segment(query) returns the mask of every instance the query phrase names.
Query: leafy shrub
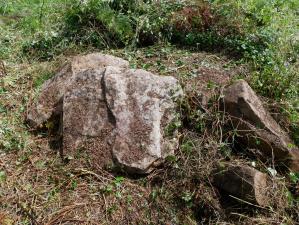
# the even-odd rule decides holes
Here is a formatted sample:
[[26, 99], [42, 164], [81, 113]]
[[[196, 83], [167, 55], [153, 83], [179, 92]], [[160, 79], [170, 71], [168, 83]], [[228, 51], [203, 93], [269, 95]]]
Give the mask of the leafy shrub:
[[25, 41], [22, 46], [22, 52], [29, 56], [36, 57], [42, 60], [48, 60], [52, 58], [56, 55], [62, 52], [70, 45], [70, 41], [68, 39], [61, 36], [57, 36], [57, 34], [55, 33], [46, 34], [48, 33], [44, 34], [42, 35], [44, 36], [38, 37], [38, 40], [33, 40]]
[[190, 46], [201, 50], [212, 51], [222, 51], [251, 63], [253, 70], [252, 83], [261, 94], [279, 99], [284, 98], [298, 97], [299, 84], [298, 68], [294, 66], [298, 58], [299, 48], [298, 40], [294, 39], [298, 33], [298, 14], [299, 2], [295, 0], [286, 1], [278, 0], [209, 0], [197, 0], [195, 5], [187, 1], [183, 3], [176, 1], [165, 0], [161, 1], [139, 0], [91, 0], [81, 1], [77, 0], [71, 2], [63, 17], [62, 23], [55, 35], [45, 34], [33, 41], [25, 43], [23, 50], [30, 55], [39, 54], [38, 58], [47, 59], [61, 52], [68, 46], [72, 44], [102, 48], [110, 48], [130, 46], [144, 46], [165, 40], [177, 44]]
[[[66, 27], [66, 36], [73, 37], [77, 41], [82, 40], [85, 35], [85, 40], [90, 39], [92, 40], [92, 43], [96, 43], [100, 45], [106, 46], [113, 45], [123, 45], [127, 44], [132, 38], [134, 34], [130, 19], [127, 15], [124, 14], [120, 11], [115, 11], [109, 4], [109, 2], [100, 1], [96, 0], [92, 0], [85, 3], [74, 4], [68, 11], [66, 15], [66, 19], [65, 23]], [[97, 34], [97, 40], [93, 40], [93, 34]], [[86, 39], [86, 34], [90, 36]]]

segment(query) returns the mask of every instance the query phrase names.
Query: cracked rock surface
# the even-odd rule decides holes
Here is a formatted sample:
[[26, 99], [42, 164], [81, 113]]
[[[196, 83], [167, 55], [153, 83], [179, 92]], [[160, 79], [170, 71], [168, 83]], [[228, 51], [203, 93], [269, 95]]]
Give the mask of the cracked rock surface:
[[87, 153], [93, 164], [102, 167], [114, 161], [130, 172], [137, 173], [147, 173], [162, 162], [165, 157], [173, 153], [178, 144], [176, 137], [176, 129], [169, 131], [168, 126], [177, 120], [176, 110], [177, 106], [176, 102], [183, 96], [182, 90], [177, 80], [169, 76], [160, 76], [141, 70], [135, 70], [129, 69], [129, 63], [125, 60], [108, 55], [97, 53], [88, 55], [76, 57], [69, 63], [64, 66], [59, 73], [43, 85], [41, 93], [36, 103], [32, 105], [26, 119], [33, 128], [37, 128], [57, 114], [62, 117], [60, 126], [63, 138], [63, 154], [73, 156], [83, 151]]

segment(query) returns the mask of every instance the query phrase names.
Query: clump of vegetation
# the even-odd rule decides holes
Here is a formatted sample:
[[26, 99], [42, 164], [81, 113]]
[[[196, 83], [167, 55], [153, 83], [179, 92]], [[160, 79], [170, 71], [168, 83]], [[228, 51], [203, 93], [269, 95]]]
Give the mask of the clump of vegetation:
[[[174, 36], [179, 42], [206, 50], [225, 49], [231, 54], [241, 57], [242, 59], [252, 63], [254, 75], [252, 80], [257, 90], [269, 97], [281, 98], [298, 96], [298, 74], [296, 71], [296, 63], [298, 56], [298, 41], [294, 38], [298, 33], [298, 1], [245, 1], [241, 0], [235, 1], [216, 1], [207, 2], [198, 0], [196, 5], [183, 10], [179, 13], [185, 15], [188, 30], [184, 32], [179, 32]], [[177, 21], [178, 28], [183, 26]], [[184, 24], [183, 29], [186, 29], [186, 25]]]
[[298, 43], [298, 28], [297, 21], [299, 4], [296, 0], [286, 1], [254, 1], [256, 0], [246, 1], [241, 0], [235, 1], [225, 0], [208, 1], [200, 0], [180, 3], [176, 1], [140, 1], [134, 0], [126, 1], [118, 0], [112, 1], [91, 0], [87, 1], [76, 1], [68, 4], [68, 8], [63, 12], [64, 16], [59, 26], [60, 32], [47, 33], [36, 40], [28, 42], [24, 45], [24, 52], [31, 54], [40, 53], [42, 58], [52, 57], [73, 43], [86, 46], [93, 46], [100, 49], [118, 47], [146, 46], [162, 40], [189, 46], [198, 50], [213, 51], [221, 51], [251, 63], [253, 74], [251, 79], [257, 90], [266, 96], [277, 98], [293, 98], [298, 96], [298, 77], [297, 73]]

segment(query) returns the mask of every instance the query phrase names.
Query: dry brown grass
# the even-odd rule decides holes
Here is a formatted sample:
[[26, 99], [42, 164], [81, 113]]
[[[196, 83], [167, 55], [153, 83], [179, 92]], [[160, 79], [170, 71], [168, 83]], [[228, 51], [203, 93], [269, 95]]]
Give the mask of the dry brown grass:
[[[240, 163], [251, 164], [252, 160], [242, 153], [231, 152], [224, 126], [228, 118], [220, 114], [217, 98], [219, 90], [217, 86], [212, 86], [215, 99], [205, 108], [201, 107], [196, 90], [189, 90], [189, 95], [182, 107], [183, 126], [179, 135], [181, 145], [174, 157], [169, 157], [164, 165], [146, 177], [134, 177], [112, 170], [101, 170], [93, 171], [88, 164], [76, 165], [63, 162], [58, 153], [49, 147], [47, 133], [31, 133], [23, 122], [27, 105], [37, 96], [41, 76], [51, 74], [68, 58], [62, 55], [51, 62], [38, 62], [28, 63], [8, 62], [6, 66], [6, 76], [0, 81], [5, 90], [0, 97], [1, 106], [5, 108], [5, 112], [1, 113], [0, 170], [5, 173], [4, 178], [0, 176], [0, 224], [42, 224], [46, 225], [63, 224], [198, 224], [294, 224], [299, 221], [295, 216], [299, 211], [297, 205], [289, 206], [286, 196], [286, 180], [281, 176], [274, 178], [269, 190], [272, 194], [273, 206], [265, 209], [235, 201], [227, 206], [221, 193], [213, 186], [212, 175], [219, 162], [223, 160], [235, 160]], [[130, 60], [131, 64], [146, 68], [150, 71], [164, 75], [173, 75], [179, 78], [186, 88], [186, 82], [204, 70], [213, 73], [226, 71], [231, 75], [241, 73], [245, 69], [234, 65], [232, 61], [220, 55], [190, 52], [185, 50], [159, 46], [155, 48], [140, 49], [136, 52], [120, 50], [107, 52]], [[257, 161], [257, 167], [265, 172], [267, 166]]]

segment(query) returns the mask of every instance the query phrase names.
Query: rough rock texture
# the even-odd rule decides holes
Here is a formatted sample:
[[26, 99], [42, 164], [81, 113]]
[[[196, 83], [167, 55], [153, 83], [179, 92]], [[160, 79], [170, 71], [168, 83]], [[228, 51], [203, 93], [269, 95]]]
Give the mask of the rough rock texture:
[[171, 134], [163, 132], [171, 122], [175, 121], [176, 117], [175, 111], [176, 107], [175, 101], [182, 96], [182, 91], [176, 79], [168, 76], [158, 76], [142, 70], [128, 70], [128, 62], [115, 57], [99, 54], [92, 54], [81, 57], [76, 57], [55, 76], [44, 84], [37, 103], [32, 106], [27, 117], [28, 122], [35, 128], [41, 125], [55, 115], [62, 115], [63, 154], [74, 157], [82, 152], [87, 153], [92, 163], [102, 167], [114, 160], [129, 171], [139, 173], [148, 173], [177, 147], [178, 141], [175, 137], [175, 130]]
[[113, 148], [113, 154], [119, 163], [125, 166], [129, 169], [134, 169], [138, 168], [141, 171], [148, 171], [152, 164], [158, 160], [172, 153], [178, 143], [176, 139], [163, 138], [164, 128], [175, 119], [175, 105], [173, 100], [182, 94], [176, 79], [172, 77], [160, 76], [154, 75], [143, 70], [128, 70], [124, 73], [118, 74], [108, 68], [104, 80], [108, 106], [112, 112], [116, 120], [116, 133], [115, 142]]
[[63, 132], [62, 130], [63, 138], [63, 151], [65, 155], [75, 156], [81, 148], [84, 148], [87, 152], [90, 158], [95, 158], [91, 161], [97, 162], [97, 166], [103, 167], [111, 162], [111, 158], [110, 147], [108, 143], [110, 135], [113, 129], [113, 121], [107, 107], [103, 89], [102, 79], [105, 72], [105, 68], [99, 69], [101, 70], [90, 69], [77, 73], [73, 78], [73, 82], [66, 89], [63, 99]]
[[243, 200], [249, 202], [260, 205], [261, 206], [265, 206], [269, 205], [269, 196], [267, 196], [268, 184], [267, 186], [268, 179], [267, 174], [261, 172], [251, 167], [242, 165], [237, 165], [225, 164], [221, 166], [214, 176], [214, 182], [217, 187], [233, 196]]
[[112, 56], [99, 53], [95, 53], [84, 56], [78, 56], [73, 58], [70, 63], [66, 63], [56, 75], [51, 79], [47, 81], [43, 84], [41, 92], [37, 102], [35, 104], [31, 109], [27, 116], [27, 121], [32, 127], [36, 128], [41, 125], [53, 115], [62, 113], [62, 98], [66, 92], [66, 88], [70, 86], [73, 82], [73, 80], [77, 73], [81, 72], [87, 69], [99, 69], [104, 68], [108, 66], [116, 66], [122, 68], [129, 68], [129, 63], [123, 59]]
[[255, 148], [260, 150], [265, 155], [269, 157], [273, 156], [276, 161], [290, 161], [291, 168], [295, 170], [299, 170], [299, 151], [292, 142], [288, 135], [284, 131], [277, 123], [263, 106], [262, 102], [251, 88], [245, 80], [239, 80], [224, 90], [224, 105], [225, 111], [231, 115], [234, 126], [238, 129], [238, 133], [241, 138], [239, 139], [250, 148]]

